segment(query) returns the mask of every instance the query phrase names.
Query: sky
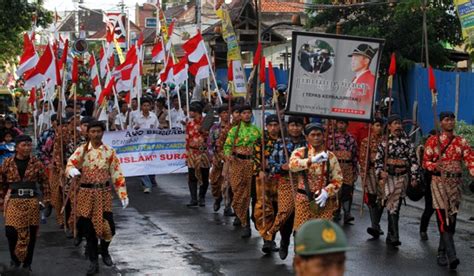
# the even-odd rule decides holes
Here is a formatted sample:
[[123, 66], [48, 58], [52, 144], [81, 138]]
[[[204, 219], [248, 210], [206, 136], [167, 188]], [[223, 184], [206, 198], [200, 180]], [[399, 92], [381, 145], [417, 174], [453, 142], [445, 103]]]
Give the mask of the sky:
[[[119, 9], [117, 5], [121, 0], [84, 0], [82, 6], [92, 9], [101, 9], [106, 11], [111, 10], [117, 10]], [[53, 11], [56, 9], [58, 12], [68, 10], [73, 10], [75, 6], [72, 0], [45, 0], [44, 6], [48, 9]], [[135, 15], [134, 16], [135, 9], [135, 4], [137, 3], [141, 4], [148, 1], [144, 0], [123, 0], [126, 6], [131, 9], [131, 19], [133, 22]]]

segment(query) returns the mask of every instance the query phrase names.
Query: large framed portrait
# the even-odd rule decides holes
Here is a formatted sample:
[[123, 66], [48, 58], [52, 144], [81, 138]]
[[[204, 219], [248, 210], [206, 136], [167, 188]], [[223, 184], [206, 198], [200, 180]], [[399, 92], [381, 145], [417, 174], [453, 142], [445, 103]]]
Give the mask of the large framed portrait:
[[310, 116], [319, 116], [325, 118], [338, 118], [359, 121], [368, 121], [372, 120], [377, 83], [377, 74], [384, 40], [380, 39], [335, 35], [322, 33], [293, 32], [292, 39], [292, 66], [289, 89], [288, 102], [286, 108], [286, 113], [290, 114]]

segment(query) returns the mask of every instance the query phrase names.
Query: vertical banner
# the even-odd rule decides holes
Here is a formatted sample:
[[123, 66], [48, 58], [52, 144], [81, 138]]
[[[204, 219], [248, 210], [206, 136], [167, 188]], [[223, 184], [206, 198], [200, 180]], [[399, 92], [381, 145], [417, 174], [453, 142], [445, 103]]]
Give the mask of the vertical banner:
[[454, 0], [454, 4], [456, 8], [461, 24], [462, 31], [464, 39], [472, 44], [474, 41], [474, 2], [471, 0]]
[[246, 78], [245, 73], [243, 69], [241, 57], [241, 53], [237, 38], [231, 20], [228, 10], [222, 6], [216, 11], [217, 16], [221, 19], [222, 27], [222, 35], [224, 40], [227, 44], [227, 60], [233, 60], [233, 70], [234, 82], [235, 88], [233, 92], [233, 96], [240, 97], [245, 96], [247, 92], [246, 87]]
[[114, 28], [114, 37], [117, 41], [119, 46], [123, 49], [127, 49], [127, 41], [126, 18], [122, 13], [118, 12], [107, 12], [106, 14], [108, 18], [108, 19], [113, 26]]
[[375, 99], [375, 91], [380, 58], [384, 40], [378, 39], [303, 32], [293, 32], [292, 43], [292, 62], [287, 113], [301, 115], [318, 116], [328, 118], [341, 118], [356, 121], [371, 121], [373, 107]]

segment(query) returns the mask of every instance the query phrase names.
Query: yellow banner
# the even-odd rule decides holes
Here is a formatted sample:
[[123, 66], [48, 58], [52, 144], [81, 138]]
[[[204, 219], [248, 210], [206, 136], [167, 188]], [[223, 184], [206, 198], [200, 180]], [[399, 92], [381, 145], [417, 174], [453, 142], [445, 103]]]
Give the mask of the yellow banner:
[[241, 60], [240, 47], [239, 48], [237, 37], [234, 30], [229, 13], [227, 9], [225, 9], [221, 6], [216, 12], [217, 16], [221, 19], [222, 23], [222, 34], [224, 41], [226, 41], [228, 48], [227, 60]]
[[456, 8], [461, 24], [462, 31], [464, 39], [472, 43], [474, 42], [474, 3], [470, 0], [454, 0], [454, 4]]
[[118, 42], [114, 37], [114, 43], [119, 59], [121, 65], [125, 60], [125, 57], [124, 56], [121, 48], [118, 43]]

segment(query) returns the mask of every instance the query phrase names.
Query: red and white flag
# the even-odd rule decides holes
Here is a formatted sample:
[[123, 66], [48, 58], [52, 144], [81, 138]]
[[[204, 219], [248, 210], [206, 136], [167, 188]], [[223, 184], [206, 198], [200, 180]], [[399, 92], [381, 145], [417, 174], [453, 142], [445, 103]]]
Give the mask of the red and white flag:
[[186, 56], [184, 56], [178, 63], [173, 66], [173, 83], [177, 86], [181, 85], [182, 84], [187, 80], [188, 76], [188, 60]]
[[99, 105], [102, 105], [106, 97], [109, 98], [113, 93], [113, 88], [115, 84], [115, 77], [112, 77], [105, 88], [101, 93], [97, 101]]
[[195, 77], [195, 81], [197, 82], [210, 76], [209, 71], [210, 71], [210, 67], [206, 56], [204, 54], [198, 62], [191, 65], [189, 69], [189, 70]]
[[168, 57], [165, 67], [160, 73], [160, 79], [162, 83], [169, 82], [171, 82], [173, 79], [173, 69], [174, 63], [172, 58], [170, 57]]
[[92, 84], [92, 86], [95, 92], [96, 99], [98, 99], [100, 95], [102, 90], [100, 82], [99, 74], [97, 69], [95, 56], [92, 52], [92, 54], [90, 57], [89, 63], [90, 71], [90, 77]]
[[20, 76], [27, 71], [33, 69], [36, 65], [39, 59], [39, 58], [35, 50], [35, 49], [34, 45], [29, 36], [26, 32], [24, 35], [23, 54], [22, 54], [18, 68], [16, 72], [17, 76], [21, 77]]
[[202, 57], [207, 55], [207, 50], [204, 41], [200, 32], [198, 30], [198, 33], [193, 37], [183, 44], [182, 47], [187, 55], [190, 62], [198, 62], [200, 61]]
[[114, 74], [119, 78], [117, 81], [117, 91], [130, 91], [134, 90], [134, 84], [135, 80], [138, 76], [140, 74], [139, 69], [138, 59], [136, 46], [134, 44], [129, 50], [126, 55], [125, 62], [117, 67]]
[[153, 63], [157, 63], [160, 61], [165, 59], [165, 51], [163, 46], [163, 42], [160, 38], [154, 46], [152, 50], [152, 61]]
[[25, 82], [24, 87], [28, 90], [39, 85], [44, 81], [48, 81], [50, 85], [58, 84], [58, 78], [56, 68], [56, 63], [53, 52], [51, 48], [50, 44], [48, 44], [45, 49], [44, 53], [43, 53], [34, 69], [28, 72], [25, 76]]

